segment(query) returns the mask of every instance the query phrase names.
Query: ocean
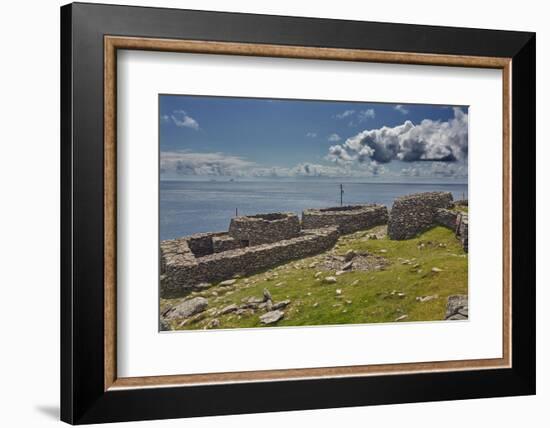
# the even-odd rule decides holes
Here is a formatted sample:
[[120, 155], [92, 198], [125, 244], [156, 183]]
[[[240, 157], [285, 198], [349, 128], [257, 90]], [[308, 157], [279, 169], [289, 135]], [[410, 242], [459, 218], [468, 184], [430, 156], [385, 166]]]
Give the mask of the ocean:
[[[235, 216], [237, 210], [239, 215], [247, 215], [270, 212], [294, 212], [300, 215], [305, 208], [320, 208], [340, 205], [340, 183], [332, 181], [280, 181], [160, 181], [160, 240], [171, 239], [202, 232], [227, 231], [231, 217]], [[343, 205], [370, 203], [386, 204], [390, 209], [395, 198], [406, 194], [431, 191], [451, 191], [455, 200], [467, 197], [468, 184], [398, 183], [344, 183]]]

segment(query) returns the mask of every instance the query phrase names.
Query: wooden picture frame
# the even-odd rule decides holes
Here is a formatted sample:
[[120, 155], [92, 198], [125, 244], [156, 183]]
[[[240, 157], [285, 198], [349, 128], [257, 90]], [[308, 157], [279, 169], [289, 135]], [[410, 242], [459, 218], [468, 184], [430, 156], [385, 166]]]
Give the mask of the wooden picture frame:
[[[534, 249], [535, 35], [529, 33], [240, 14], [84, 4], [70, 4], [61, 9], [62, 236], [61, 351], [62, 420], [73, 424], [331, 407], [528, 394], [535, 393], [535, 274]], [[117, 49], [317, 59], [502, 69], [503, 81], [503, 287], [503, 358], [492, 359], [240, 372], [209, 374], [119, 378], [116, 367], [116, 56]]]

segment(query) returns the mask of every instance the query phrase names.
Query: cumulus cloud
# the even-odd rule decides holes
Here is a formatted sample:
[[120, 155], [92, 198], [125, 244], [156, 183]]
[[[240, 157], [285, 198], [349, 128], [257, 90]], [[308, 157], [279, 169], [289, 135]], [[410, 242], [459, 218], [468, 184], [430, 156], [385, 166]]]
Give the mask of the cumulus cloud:
[[307, 131], [306, 136], [310, 138], [315, 138], [317, 137], [317, 133], [315, 132], [308, 132]]
[[346, 140], [344, 144], [331, 145], [326, 159], [338, 163], [375, 161], [382, 164], [397, 160], [405, 162], [424, 161], [432, 161], [449, 162], [467, 159], [468, 147], [468, 114], [463, 112], [460, 108], [454, 108], [454, 117], [445, 122], [426, 119], [415, 126], [409, 119], [402, 124], [394, 127], [382, 127], [377, 129], [365, 130]]
[[409, 111], [407, 108], [400, 104], [397, 105], [393, 108], [398, 111], [404, 115], [406, 115], [410, 112]]
[[334, 134], [329, 135], [328, 140], [330, 142], [337, 142], [341, 140], [341, 137], [336, 133], [332, 133]]
[[199, 130], [199, 124], [195, 119], [188, 115], [186, 111], [182, 110], [175, 110], [171, 116], [170, 116], [174, 124], [179, 127], [186, 127], [195, 130]]

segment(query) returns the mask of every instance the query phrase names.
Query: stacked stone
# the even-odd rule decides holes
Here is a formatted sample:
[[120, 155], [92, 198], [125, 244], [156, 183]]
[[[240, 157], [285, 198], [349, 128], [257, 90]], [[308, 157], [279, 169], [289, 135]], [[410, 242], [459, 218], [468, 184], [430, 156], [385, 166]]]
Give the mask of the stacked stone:
[[436, 210], [440, 208], [448, 209], [452, 203], [452, 194], [449, 192], [425, 192], [404, 196], [396, 199], [393, 204], [389, 218], [388, 227], [388, 235], [391, 239], [398, 240], [409, 239], [414, 237], [435, 225]]
[[434, 220], [435, 222], [440, 225], [448, 228], [455, 231], [457, 225], [457, 221], [458, 213], [455, 211], [442, 208], [435, 209]]
[[465, 252], [468, 252], [468, 215], [463, 213], [460, 216], [459, 224], [458, 228], [457, 235], [461, 242], [463, 248]]
[[340, 234], [346, 234], [353, 233], [360, 230], [366, 230], [378, 225], [387, 223], [388, 219], [388, 211], [386, 206], [374, 204], [362, 205], [335, 207], [320, 209], [308, 209], [303, 211], [302, 216], [302, 229], [315, 229], [330, 226], [338, 226]]
[[218, 253], [214, 253], [206, 256], [197, 258], [188, 256], [190, 252], [181, 256], [174, 252], [174, 247], [184, 248], [186, 244], [182, 243], [160, 246], [167, 250], [161, 251], [163, 271], [163, 278], [161, 282], [161, 294], [180, 291], [193, 288], [194, 285], [205, 282], [216, 282], [231, 278], [237, 274], [244, 275], [249, 275], [291, 260], [300, 259], [320, 253], [333, 247], [338, 239], [338, 229], [331, 227], [307, 231], [295, 238]]
[[246, 242], [251, 246], [280, 241], [297, 237], [300, 233], [300, 222], [298, 216], [293, 213], [270, 213], [268, 214], [259, 214], [251, 216], [242, 216], [233, 218], [230, 223], [229, 230], [229, 235], [236, 240]]

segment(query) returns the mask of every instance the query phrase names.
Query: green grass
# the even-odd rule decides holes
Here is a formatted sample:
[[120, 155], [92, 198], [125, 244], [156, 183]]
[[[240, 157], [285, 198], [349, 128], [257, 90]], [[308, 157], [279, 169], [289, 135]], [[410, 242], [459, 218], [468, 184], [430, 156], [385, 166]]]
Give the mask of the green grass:
[[[211, 319], [216, 318], [221, 322], [218, 328], [240, 328], [263, 327], [258, 318], [265, 311], [257, 311], [253, 314], [238, 316], [233, 313], [216, 317], [213, 312], [230, 304], [241, 304], [243, 298], [252, 296], [261, 297], [264, 287], [270, 291], [274, 302], [290, 299], [292, 303], [284, 309], [285, 317], [273, 326], [294, 326], [393, 322], [404, 314], [408, 316], [400, 322], [437, 320], [444, 319], [447, 296], [455, 294], [467, 294], [468, 259], [452, 231], [438, 226], [413, 239], [402, 241], [393, 241], [386, 238], [376, 240], [364, 238], [372, 231], [362, 232], [340, 238], [332, 253], [343, 256], [348, 249], [380, 255], [387, 259], [388, 264], [380, 270], [364, 272], [354, 271], [338, 276], [335, 285], [316, 280], [315, 275], [320, 269], [308, 265], [324, 259], [324, 254], [288, 263], [267, 271], [238, 279], [237, 285], [230, 287], [214, 286], [206, 291], [191, 293], [191, 296], [203, 296], [209, 299], [208, 310], [182, 327], [179, 320], [172, 321], [171, 327], [175, 329], [203, 329]], [[180, 299], [161, 299], [161, 309], [179, 303]], [[416, 296], [438, 295], [436, 299], [425, 302], [417, 302]], [[325, 271], [321, 277], [334, 276], [335, 271]], [[434, 267], [442, 270], [438, 272], [431, 271]], [[341, 290], [340, 296], [336, 292], [337, 288]]]

